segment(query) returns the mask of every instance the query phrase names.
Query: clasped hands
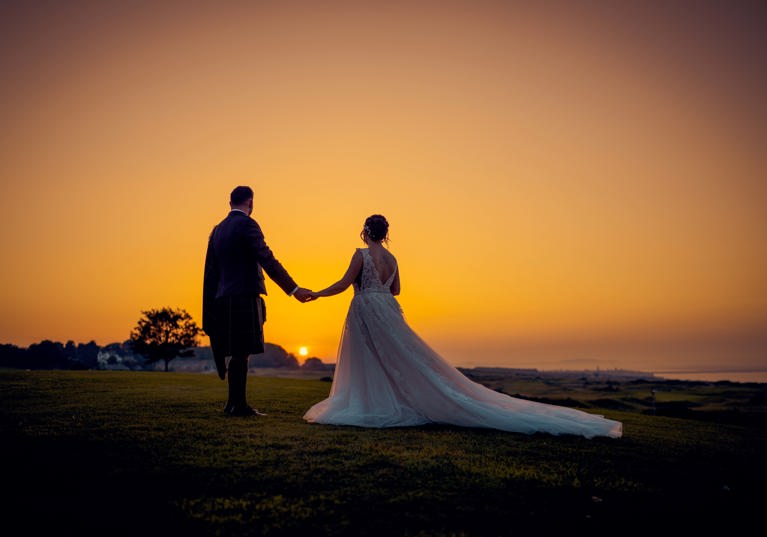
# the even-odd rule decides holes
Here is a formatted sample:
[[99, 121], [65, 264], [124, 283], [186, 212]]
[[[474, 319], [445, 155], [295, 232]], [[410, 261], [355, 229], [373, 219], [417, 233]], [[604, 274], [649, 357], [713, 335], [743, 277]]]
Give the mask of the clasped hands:
[[319, 298], [314, 292], [310, 290], [305, 288], [300, 287], [292, 294], [298, 301], [303, 303], [315, 300]]

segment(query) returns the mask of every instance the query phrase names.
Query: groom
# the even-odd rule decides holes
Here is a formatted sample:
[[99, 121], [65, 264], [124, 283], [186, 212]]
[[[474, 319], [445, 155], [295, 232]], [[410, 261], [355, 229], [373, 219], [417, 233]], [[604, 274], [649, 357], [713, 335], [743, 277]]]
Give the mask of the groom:
[[230, 212], [226, 218], [213, 228], [209, 238], [205, 263], [203, 290], [203, 330], [210, 338], [212, 352], [219, 377], [223, 380], [227, 374], [226, 357], [231, 356], [228, 367], [228, 400], [223, 412], [236, 416], [252, 416], [260, 413], [246, 403], [246, 386], [249, 354], [264, 353], [263, 324], [266, 318], [265, 303], [261, 295], [267, 295], [262, 269], [281, 289], [301, 302], [311, 300], [310, 291], [297, 285], [266, 244], [261, 228], [250, 216], [253, 209], [253, 190], [246, 186], [237, 186], [230, 194]]

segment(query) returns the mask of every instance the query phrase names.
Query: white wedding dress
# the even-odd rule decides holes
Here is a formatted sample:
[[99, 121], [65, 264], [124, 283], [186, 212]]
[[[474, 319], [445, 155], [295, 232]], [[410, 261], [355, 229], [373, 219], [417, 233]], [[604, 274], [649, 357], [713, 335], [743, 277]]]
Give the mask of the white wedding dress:
[[361, 249], [363, 257], [363, 270], [354, 285], [354, 295], [349, 308], [339, 348], [335, 373], [329, 397], [311, 407], [303, 417], [307, 422], [380, 428], [414, 426], [430, 423], [448, 424], [466, 427], [490, 428], [522, 433], [574, 434], [589, 438], [597, 436], [621, 437], [622, 423], [574, 409], [524, 400], [500, 393], [472, 381], [438, 355], [407, 324], [397, 301], [389, 290], [397, 270], [385, 282], [381, 282], [374, 262], [367, 249]]

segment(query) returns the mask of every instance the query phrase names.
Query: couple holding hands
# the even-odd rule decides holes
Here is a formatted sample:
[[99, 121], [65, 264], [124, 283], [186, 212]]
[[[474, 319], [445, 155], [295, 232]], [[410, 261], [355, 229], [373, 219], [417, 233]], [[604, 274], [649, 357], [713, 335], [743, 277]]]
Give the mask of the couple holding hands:
[[266, 319], [264, 272], [286, 293], [303, 302], [338, 294], [352, 286], [354, 290], [341, 337], [334, 376], [329, 396], [308, 409], [303, 417], [307, 422], [366, 427], [398, 427], [437, 423], [469, 427], [490, 428], [523, 433], [575, 434], [590, 438], [596, 436], [621, 437], [622, 423], [574, 409], [513, 398], [473, 382], [448, 363], [410, 328], [395, 297], [401, 290], [396, 258], [385, 247], [388, 241], [388, 222], [383, 215], [372, 215], [365, 220], [360, 236], [366, 247], [356, 249], [343, 277], [325, 289], [315, 292], [297, 285], [266, 244], [261, 228], [251, 217], [254, 193], [250, 187], [238, 186], [230, 193], [230, 213], [211, 231], [206, 254], [203, 290], [203, 329], [209, 337], [219, 377], [223, 380], [228, 375], [229, 394], [224, 413], [235, 416], [253, 416], [261, 414], [247, 404], [246, 387], [249, 354], [264, 353], [263, 323]]

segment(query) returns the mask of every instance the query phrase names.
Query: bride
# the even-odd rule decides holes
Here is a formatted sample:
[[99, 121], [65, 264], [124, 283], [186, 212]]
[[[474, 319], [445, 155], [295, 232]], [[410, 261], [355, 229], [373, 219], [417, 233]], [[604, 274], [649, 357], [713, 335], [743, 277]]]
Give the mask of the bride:
[[337, 295], [353, 284], [354, 295], [349, 308], [339, 348], [335, 373], [329, 397], [311, 407], [304, 416], [305, 421], [314, 423], [371, 427], [400, 427], [435, 423], [487, 428], [524, 433], [574, 434], [590, 438], [596, 436], [621, 437], [622, 423], [574, 409], [523, 400], [497, 392], [470, 380], [440, 356], [410, 328], [395, 297], [401, 290], [396, 258], [382, 245], [388, 242], [388, 221], [381, 215], [372, 215], [366, 219], [360, 236], [367, 246], [356, 250], [345, 274], [339, 281], [323, 290], [312, 293], [312, 299]]

